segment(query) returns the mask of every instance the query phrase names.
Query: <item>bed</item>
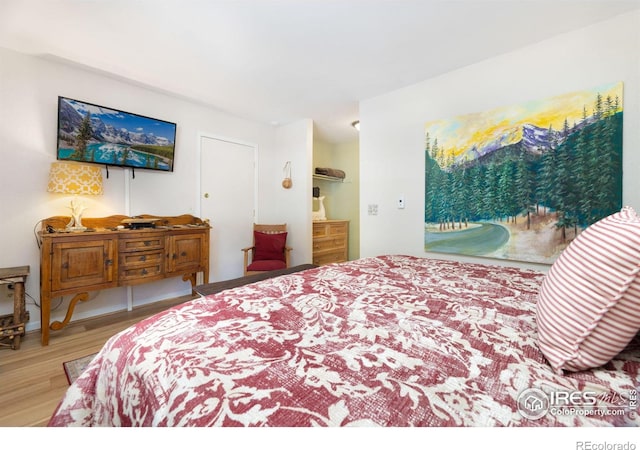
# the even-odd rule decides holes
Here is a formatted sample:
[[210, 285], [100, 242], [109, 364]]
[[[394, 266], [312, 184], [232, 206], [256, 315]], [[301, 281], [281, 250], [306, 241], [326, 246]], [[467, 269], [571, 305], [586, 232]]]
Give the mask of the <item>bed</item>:
[[636, 336], [613, 360], [598, 368], [560, 374], [553, 370], [538, 347], [535, 314], [539, 289], [545, 275], [538, 271], [400, 255], [386, 255], [314, 268], [245, 285], [198, 298], [148, 318], [112, 337], [68, 390], [49, 422], [49, 426], [280, 426], [489, 427], [518, 426], [639, 426], [636, 392], [640, 382], [640, 342]]

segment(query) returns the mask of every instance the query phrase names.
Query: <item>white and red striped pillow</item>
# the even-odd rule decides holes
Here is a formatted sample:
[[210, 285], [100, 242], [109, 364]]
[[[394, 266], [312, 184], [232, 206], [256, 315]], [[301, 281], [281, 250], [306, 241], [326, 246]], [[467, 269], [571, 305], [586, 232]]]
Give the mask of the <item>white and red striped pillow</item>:
[[538, 342], [541, 350], [555, 371], [577, 371], [600, 366], [608, 362], [622, 350], [640, 330], [640, 218], [631, 207], [624, 207], [621, 211], [596, 222], [583, 231], [562, 253], [554, 263], [543, 281], [539, 294], [537, 309]]

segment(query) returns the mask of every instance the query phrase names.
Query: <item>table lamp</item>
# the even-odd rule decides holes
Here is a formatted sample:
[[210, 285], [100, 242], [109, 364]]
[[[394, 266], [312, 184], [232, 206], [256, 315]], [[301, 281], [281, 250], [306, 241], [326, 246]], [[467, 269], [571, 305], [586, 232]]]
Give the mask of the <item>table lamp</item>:
[[82, 231], [88, 229], [82, 225], [81, 219], [82, 213], [86, 208], [78, 198], [77, 195], [99, 195], [103, 194], [103, 185], [102, 172], [100, 167], [92, 165], [70, 162], [62, 162], [58, 161], [52, 163], [49, 178], [47, 191], [57, 193], [70, 194], [74, 195], [69, 208], [71, 209], [71, 219], [65, 228], [69, 231]]

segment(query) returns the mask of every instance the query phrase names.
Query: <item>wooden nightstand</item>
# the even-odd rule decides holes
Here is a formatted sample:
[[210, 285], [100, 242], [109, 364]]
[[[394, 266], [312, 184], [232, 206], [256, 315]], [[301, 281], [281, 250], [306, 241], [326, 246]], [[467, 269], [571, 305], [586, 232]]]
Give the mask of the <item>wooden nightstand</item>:
[[[30, 266], [19, 266], [21, 267], [5, 268], [0, 269], [0, 284], [14, 285], [14, 313], [8, 315], [0, 316], [0, 342], [0, 346], [10, 347], [15, 350], [19, 349], [21, 337], [25, 331], [25, 322], [29, 320], [29, 314], [25, 306], [25, 291], [24, 284], [28, 275], [30, 270]], [[5, 342], [8, 338], [9, 342]]]

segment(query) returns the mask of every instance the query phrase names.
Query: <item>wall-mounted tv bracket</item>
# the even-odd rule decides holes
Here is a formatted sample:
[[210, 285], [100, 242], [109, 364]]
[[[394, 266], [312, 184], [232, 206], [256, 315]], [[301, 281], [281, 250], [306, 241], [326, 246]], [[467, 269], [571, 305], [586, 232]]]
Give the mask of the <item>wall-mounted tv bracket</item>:
[[[106, 171], [106, 177], [108, 180], [109, 176], [109, 165], [105, 165]], [[131, 167], [132, 178], [135, 179], [135, 168]]]

